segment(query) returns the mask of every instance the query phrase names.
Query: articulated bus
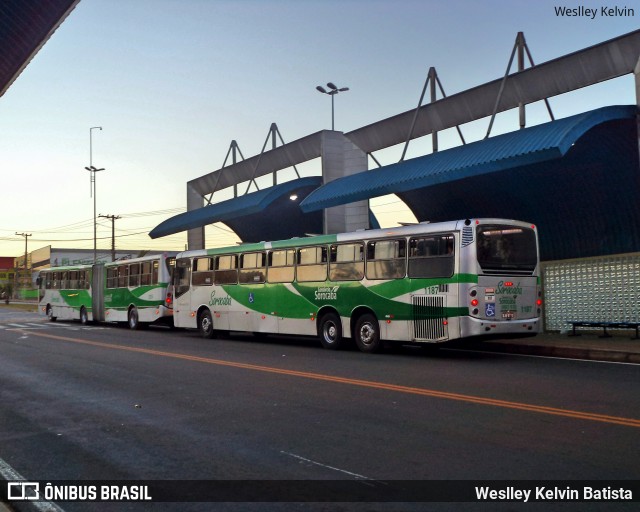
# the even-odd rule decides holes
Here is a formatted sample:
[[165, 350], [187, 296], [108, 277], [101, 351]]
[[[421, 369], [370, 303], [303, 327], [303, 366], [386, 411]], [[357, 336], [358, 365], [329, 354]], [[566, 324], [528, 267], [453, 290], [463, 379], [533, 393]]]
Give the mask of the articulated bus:
[[168, 290], [176, 253], [161, 254], [103, 264], [56, 267], [41, 271], [38, 279], [40, 312], [52, 320], [78, 320], [83, 324], [91, 321], [126, 322], [132, 330], [153, 323], [172, 323], [173, 310], [171, 295]]
[[536, 226], [518, 221], [499, 219], [468, 219], [441, 223], [423, 223], [395, 228], [258, 243], [206, 250], [185, 251], [177, 255], [173, 278], [175, 327], [198, 329], [203, 337], [210, 338], [221, 332], [240, 331], [318, 336], [324, 348], [338, 349], [346, 339], [353, 339], [363, 353], [382, 350], [385, 341], [436, 344], [459, 338], [485, 334], [509, 335], [517, 333], [534, 334], [539, 331], [541, 310], [540, 266]]

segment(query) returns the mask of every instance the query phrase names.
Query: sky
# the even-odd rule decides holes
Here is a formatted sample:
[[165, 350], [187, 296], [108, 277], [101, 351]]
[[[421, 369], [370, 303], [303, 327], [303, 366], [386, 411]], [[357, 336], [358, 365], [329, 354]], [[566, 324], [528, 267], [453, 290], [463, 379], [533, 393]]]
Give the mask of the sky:
[[[105, 170], [96, 174], [96, 214], [120, 216], [114, 223], [117, 249], [184, 250], [187, 233], [151, 240], [147, 233], [164, 220], [186, 210], [186, 182], [221, 168], [232, 140], [236, 140], [245, 158], [259, 154], [274, 121], [286, 143], [331, 127], [331, 99], [314, 89], [330, 81], [350, 90], [335, 96], [335, 130], [347, 132], [416, 107], [430, 67], [435, 67], [447, 96], [504, 76], [517, 33], [522, 30], [536, 65], [640, 28], [640, 5], [622, 0], [605, 3], [617, 8], [635, 7], [635, 16], [558, 16], [557, 7], [602, 7], [602, 2], [566, 0], [312, 0], [82, 0], [0, 100], [0, 169], [4, 215], [0, 215], [0, 256], [23, 255], [27, 233], [29, 251], [44, 247], [93, 249], [93, 199], [90, 194], [90, 175], [84, 168], [90, 163]], [[605, 105], [635, 103], [634, 77], [626, 76], [549, 100], [557, 119]], [[413, 218], [395, 195], [372, 199], [372, 208], [384, 228]], [[206, 228], [207, 247], [235, 244], [238, 239], [224, 224]], [[97, 251], [107, 254], [111, 245], [111, 220], [97, 218]], [[516, 110], [498, 115], [492, 135], [518, 129]], [[467, 142], [483, 138], [490, 121], [485, 119], [461, 127]], [[550, 121], [543, 103], [527, 106], [527, 126]], [[431, 153], [430, 137], [411, 142], [407, 159]], [[375, 154], [383, 165], [398, 162], [403, 147], [394, 147]], [[460, 144], [455, 129], [440, 134], [440, 150]], [[298, 167], [303, 175], [320, 174], [318, 161]], [[229, 198], [223, 190], [214, 200]]]

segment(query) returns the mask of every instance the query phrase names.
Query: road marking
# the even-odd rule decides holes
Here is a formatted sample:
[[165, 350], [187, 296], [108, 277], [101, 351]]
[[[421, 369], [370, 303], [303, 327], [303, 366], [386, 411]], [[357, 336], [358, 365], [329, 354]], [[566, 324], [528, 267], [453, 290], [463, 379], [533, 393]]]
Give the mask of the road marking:
[[[1, 458], [0, 459], [0, 474], [6, 481], [29, 481], [25, 478]], [[37, 501], [22, 502], [24, 503], [28, 503], [31, 508], [34, 508], [40, 512], [64, 512], [64, 510], [52, 502], [39, 500]]]
[[75, 331], [86, 330], [103, 330], [107, 327], [97, 326], [86, 326], [81, 324], [65, 323], [51, 323], [47, 324], [41, 323], [27, 323], [23, 324], [13, 323], [7, 324], [0, 324], [0, 328], [9, 331], [14, 331], [41, 330], [50, 328], [54, 330], [56, 329], [60, 330], [63, 329]]
[[403, 393], [491, 406], [559, 416], [571, 418], [608, 423], [631, 427], [640, 428], [640, 419], [629, 418], [557, 408], [456, 393], [364, 380], [293, 370], [230, 361], [155, 350], [60, 336], [41, 331], [32, 331], [32, 335], [68, 342], [110, 349], [153, 355], [157, 356], [250, 370], [355, 386]]
[[302, 461], [322, 467], [331, 470], [343, 473], [356, 478], [357, 479], [372, 480], [374, 479], [358, 474], [338, 468], [321, 463], [289, 452], [284, 451], [280, 451], [281, 454], [287, 455]]

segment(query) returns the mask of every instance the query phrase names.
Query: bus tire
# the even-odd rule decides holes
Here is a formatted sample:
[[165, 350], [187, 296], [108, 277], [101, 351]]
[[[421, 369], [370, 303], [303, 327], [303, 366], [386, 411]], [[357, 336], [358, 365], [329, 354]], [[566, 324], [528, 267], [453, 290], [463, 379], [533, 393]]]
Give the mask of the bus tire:
[[374, 315], [369, 313], [365, 313], [359, 317], [355, 325], [354, 334], [355, 341], [360, 351], [367, 353], [373, 353], [381, 351], [383, 349], [384, 345], [380, 338], [380, 329], [378, 321]]
[[199, 314], [198, 319], [198, 328], [202, 337], [206, 339], [211, 339], [215, 337], [215, 332], [211, 313], [207, 308]]
[[80, 322], [82, 325], [86, 325], [88, 322], [88, 314], [86, 309], [83, 305], [80, 310]]
[[132, 330], [136, 330], [140, 329], [140, 325], [139, 316], [137, 308], [134, 306], [129, 309], [128, 314], [128, 327]]
[[57, 317], [53, 316], [53, 310], [51, 306], [52, 305], [47, 305], [46, 310], [46, 315], [49, 320], [49, 321], [54, 322], [56, 321]]
[[340, 318], [336, 313], [329, 312], [322, 316], [320, 321], [319, 330], [318, 330], [322, 346], [327, 349], [335, 350], [339, 349], [342, 343], [342, 327]]

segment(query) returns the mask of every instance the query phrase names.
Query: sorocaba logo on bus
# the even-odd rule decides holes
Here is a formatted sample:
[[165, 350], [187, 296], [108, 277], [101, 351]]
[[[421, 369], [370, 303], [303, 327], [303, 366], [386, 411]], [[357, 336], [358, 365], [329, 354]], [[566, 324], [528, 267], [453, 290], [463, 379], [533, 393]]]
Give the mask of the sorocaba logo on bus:
[[230, 306], [231, 304], [231, 297], [227, 295], [223, 297], [215, 297], [216, 291], [215, 293], [215, 290], [211, 292], [209, 306], [217, 306], [221, 305]]
[[337, 294], [338, 295], [339, 286], [334, 286], [332, 287], [321, 287], [316, 290], [314, 295], [316, 300], [338, 300]]

